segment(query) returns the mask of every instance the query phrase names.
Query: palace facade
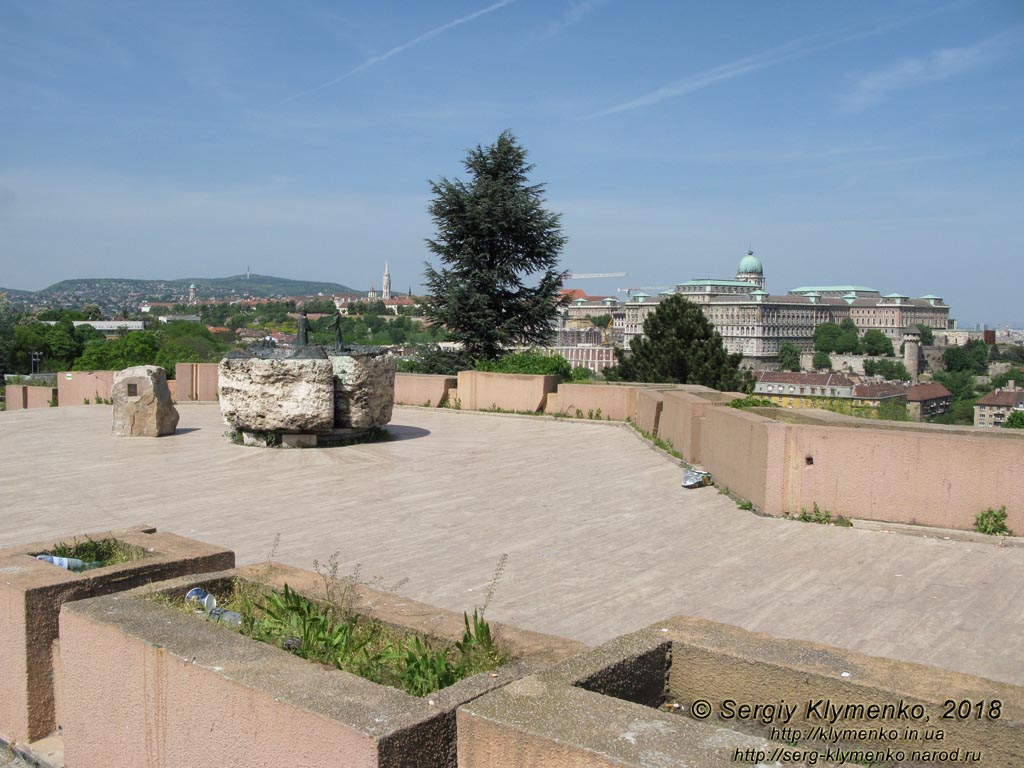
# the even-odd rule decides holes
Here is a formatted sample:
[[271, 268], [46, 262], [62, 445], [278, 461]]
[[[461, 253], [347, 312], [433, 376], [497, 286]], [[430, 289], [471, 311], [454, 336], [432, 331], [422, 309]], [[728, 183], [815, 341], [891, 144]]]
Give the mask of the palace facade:
[[917, 325], [921, 324], [940, 332], [950, 327], [949, 307], [940, 296], [930, 295], [914, 298], [898, 293], [883, 295], [873, 288], [855, 285], [833, 286], [806, 286], [793, 289], [784, 295], [772, 295], [765, 291], [765, 276], [761, 262], [750, 250], [740, 261], [735, 279], [693, 279], [679, 285], [656, 296], [635, 292], [624, 305], [621, 317], [624, 343], [642, 333], [644, 321], [667, 296], [678, 294], [699, 305], [721, 335], [728, 352], [743, 354], [743, 366], [761, 369], [773, 366], [782, 341], [789, 341], [802, 351], [812, 351], [814, 330], [825, 322], [839, 323], [846, 318], [853, 319], [861, 335], [871, 329], [881, 330], [898, 350], [906, 332], [918, 333]]

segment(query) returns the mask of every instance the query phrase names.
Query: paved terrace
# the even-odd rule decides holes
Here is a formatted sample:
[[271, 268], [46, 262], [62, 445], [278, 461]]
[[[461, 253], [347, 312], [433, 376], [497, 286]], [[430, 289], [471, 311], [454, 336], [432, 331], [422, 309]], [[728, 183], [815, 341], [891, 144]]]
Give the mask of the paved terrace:
[[803, 638], [899, 659], [926, 663], [1024, 685], [1024, 549], [765, 519], [739, 509], [716, 489], [683, 490], [678, 464], [622, 426], [426, 409], [396, 408], [392, 428], [396, 441], [319, 450], [262, 450], [229, 444], [216, 404], [183, 404], [178, 435], [159, 439], [116, 439], [110, 435], [110, 407], [89, 406], [0, 413], [0, 545], [148, 522], [159, 528], [234, 548], [241, 564], [264, 560], [279, 533], [278, 560], [305, 568], [339, 550], [343, 573], [361, 562], [363, 577], [378, 576], [386, 585], [407, 578], [398, 593], [459, 611], [481, 604], [500, 555], [510, 557], [488, 613], [489, 617], [595, 644], [671, 615], [688, 613], [783, 637]]

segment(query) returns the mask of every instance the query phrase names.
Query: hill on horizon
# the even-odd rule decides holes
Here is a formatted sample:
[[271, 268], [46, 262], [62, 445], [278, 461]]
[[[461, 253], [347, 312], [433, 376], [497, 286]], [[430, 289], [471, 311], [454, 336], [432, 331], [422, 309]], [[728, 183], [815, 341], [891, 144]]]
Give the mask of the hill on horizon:
[[286, 296], [349, 293], [363, 293], [343, 284], [328, 282], [299, 280], [256, 274], [216, 278], [190, 277], [169, 280], [149, 279], [97, 278], [79, 278], [60, 281], [43, 289], [37, 293], [65, 293], [116, 285], [123, 287], [135, 288], [141, 292], [175, 290], [186, 291], [191, 284], [195, 284], [200, 293], [204, 288], [219, 294], [230, 292], [260, 296]]

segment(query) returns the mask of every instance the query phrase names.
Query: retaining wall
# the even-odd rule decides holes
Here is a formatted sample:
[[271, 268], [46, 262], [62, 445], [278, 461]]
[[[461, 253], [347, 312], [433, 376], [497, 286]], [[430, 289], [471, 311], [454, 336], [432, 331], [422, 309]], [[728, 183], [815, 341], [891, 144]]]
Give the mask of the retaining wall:
[[51, 402], [58, 397], [58, 388], [23, 385], [15, 385], [7, 384], [6, 389], [6, 409], [10, 411], [31, 408], [51, 407]]
[[394, 400], [395, 404], [435, 407], [439, 407], [449, 401], [450, 392], [456, 388], [458, 379], [454, 376], [403, 373], [395, 373], [395, 389]]
[[111, 399], [114, 371], [98, 370], [100, 371], [75, 371], [61, 372], [57, 374], [58, 405], [63, 406], [72, 406], [90, 404], [95, 404], [96, 398], [106, 401]]
[[175, 383], [174, 393], [175, 400], [179, 402], [200, 401], [218, 401], [218, 363], [178, 363], [175, 367]]
[[548, 394], [556, 391], [560, 377], [551, 375], [533, 375], [497, 373], [478, 371], [459, 371], [458, 376], [458, 396], [462, 409], [471, 410], [485, 410], [495, 408], [510, 411], [542, 412], [545, 408]]

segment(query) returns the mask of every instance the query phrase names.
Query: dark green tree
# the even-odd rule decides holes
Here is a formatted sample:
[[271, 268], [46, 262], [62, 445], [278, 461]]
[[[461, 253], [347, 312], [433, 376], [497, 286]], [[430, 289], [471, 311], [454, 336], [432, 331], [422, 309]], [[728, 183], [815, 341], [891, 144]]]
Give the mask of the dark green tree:
[[830, 353], [836, 351], [836, 345], [842, 332], [840, 326], [834, 323], [827, 322], [821, 324], [815, 328], [814, 335], [814, 349], [819, 352]]
[[815, 352], [812, 361], [812, 366], [817, 370], [831, 370], [832, 366], [832, 362], [830, 357], [827, 352], [819, 350], [820, 351]]
[[864, 373], [869, 376], [880, 375], [888, 380], [909, 381], [911, 377], [903, 362], [883, 359], [884, 360], [864, 360]]
[[882, 331], [875, 329], [871, 329], [865, 332], [862, 341], [864, 352], [869, 355], [878, 356], [894, 356], [894, 349], [891, 341]]
[[1018, 411], [1014, 410], [1003, 424], [1004, 428], [1024, 429], [1024, 411]]
[[920, 332], [921, 338], [921, 346], [929, 346], [934, 344], [934, 334], [932, 328], [924, 324], [917, 324], [917, 327]]
[[[425, 241], [442, 265], [438, 271], [428, 263], [424, 274], [429, 294], [423, 305], [424, 316], [447, 328], [450, 339], [461, 342], [474, 358], [496, 359], [508, 345], [545, 342], [551, 334], [550, 322], [563, 302], [559, 296], [564, 274], [557, 269], [558, 257], [566, 241], [560, 226], [560, 215], [544, 210], [543, 184], [529, 184], [527, 176], [534, 168], [526, 162], [527, 152], [507, 130], [492, 146], [469, 151], [463, 165], [470, 176], [467, 181], [443, 178], [431, 184], [433, 199], [428, 208], [436, 227], [436, 238]], [[538, 276], [536, 285], [526, 284], [531, 276]]]
[[792, 342], [786, 341], [782, 341], [779, 347], [778, 361], [781, 370], [798, 372], [800, 369], [800, 351]]
[[700, 307], [677, 294], [663, 300], [645, 322], [643, 336], [634, 337], [630, 343], [631, 354], [627, 355], [620, 349], [616, 349], [617, 363], [605, 377], [633, 381], [699, 384], [723, 391], [734, 391], [746, 386], [738, 366], [742, 355], [727, 353], [719, 333], [707, 319]]
[[977, 375], [986, 375], [988, 368], [989, 349], [982, 339], [974, 339], [967, 342], [966, 346], [956, 346], [947, 348], [943, 354], [944, 363], [947, 371], [968, 371]]
[[7, 299], [5, 295], [0, 295], [0, 375], [14, 372], [15, 363], [14, 359], [17, 343], [15, 329], [19, 318], [19, 314], [14, 307]]

